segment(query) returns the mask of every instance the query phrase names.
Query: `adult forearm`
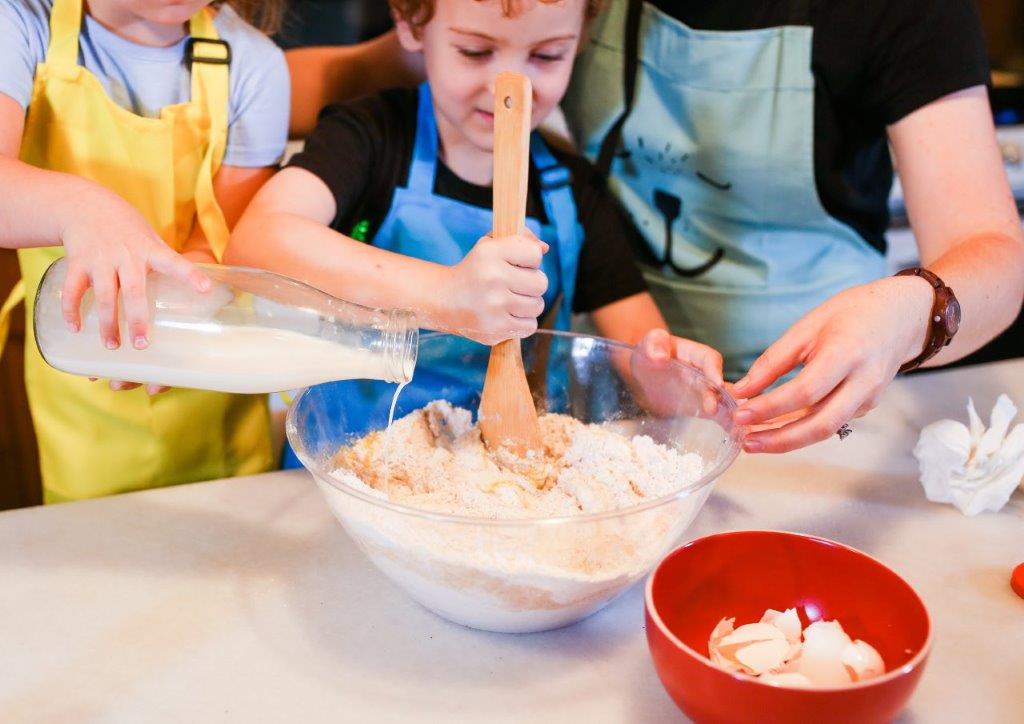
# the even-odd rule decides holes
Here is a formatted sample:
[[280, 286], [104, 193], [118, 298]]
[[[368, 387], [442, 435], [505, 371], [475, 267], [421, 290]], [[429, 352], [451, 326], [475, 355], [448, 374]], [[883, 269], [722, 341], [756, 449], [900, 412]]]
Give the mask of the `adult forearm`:
[[389, 252], [347, 237], [305, 217], [281, 212], [261, 214], [247, 213], [236, 226], [224, 258], [225, 263], [251, 266], [271, 270], [305, 282], [334, 296], [369, 307], [407, 308], [415, 310], [420, 326], [447, 331], [439, 301], [441, 291], [447, 285], [448, 267]]
[[351, 46], [311, 47], [286, 51], [292, 86], [290, 136], [297, 139], [307, 136], [314, 128], [319, 111], [326, 105], [373, 93], [389, 87], [414, 86], [425, 77], [420, 56], [407, 53], [401, 48], [395, 32], [391, 31], [377, 38]]
[[927, 367], [948, 363], [972, 353], [1008, 327], [1019, 313], [1024, 299], [1024, 240], [1019, 233], [1013, 236], [1000, 233], [976, 235], [957, 244], [935, 259], [923, 258], [923, 264], [938, 275], [955, 293], [962, 309], [962, 321], [960, 329], [952, 343], [929, 361]]

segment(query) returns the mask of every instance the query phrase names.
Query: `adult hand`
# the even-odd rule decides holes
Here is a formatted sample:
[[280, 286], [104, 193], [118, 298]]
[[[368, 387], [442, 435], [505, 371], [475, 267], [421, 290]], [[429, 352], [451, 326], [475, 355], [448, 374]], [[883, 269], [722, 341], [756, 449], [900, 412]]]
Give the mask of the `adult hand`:
[[[746, 376], [733, 387], [736, 398], [747, 398], [734, 414], [737, 425], [770, 427], [750, 431], [743, 448], [748, 452], [786, 452], [832, 437], [843, 424], [873, 408], [901, 365], [919, 354], [924, 345], [934, 293], [930, 285], [921, 278], [907, 276], [886, 278], [844, 291], [805, 315], [757, 359]], [[793, 379], [764, 394], [759, 393], [799, 365], [804, 366]]]
[[148, 302], [146, 294], [146, 277], [149, 271], [158, 271], [185, 282], [201, 293], [211, 289], [211, 281], [200, 270], [167, 246], [138, 211], [118, 196], [108, 193], [99, 193], [80, 206], [80, 210], [62, 231], [61, 237], [68, 259], [68, 268], [62, 295], [62, 311], [66, 322], [75, 332], [81, 328], [80, 303], [86, 289], [93, 287], [100, 334], [107, 348], [116, 349], [121, 343], [118, 315], [118, 295], [120, 291], [129, 335], [136, 350], [148, 346]]
[[521, 235], [498, 238], [488, 236], [481, 238], [463, 260], [451, 268], [443, 294], [443, 316], [445, 331], [453, 332], [486, 344], [494, 344], [509, 339], [529, 336], [537, 330], [537, 319], [544, 309], [543, 295], [548, 285], [547, 277], [540, 269], [542, 258], [549, 246], [527, 231]]

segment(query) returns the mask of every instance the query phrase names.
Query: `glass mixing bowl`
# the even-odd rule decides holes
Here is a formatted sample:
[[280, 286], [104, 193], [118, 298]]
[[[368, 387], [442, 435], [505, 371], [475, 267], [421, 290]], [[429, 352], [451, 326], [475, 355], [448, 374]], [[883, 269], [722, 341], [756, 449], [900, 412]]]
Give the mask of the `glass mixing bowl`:
[[[735, 404], [728, 394], [692, 367], [672, 361], [655, 363], [629, 346], [590, 336], [542, 331], [523, 341], [524, 364], [538, 412], [565, 413], [583, 422], [611, 426], [628, 436], [646, 435], [681, 452], [698, 454], [704, 465], [697, 481], [681, 480], [677, 491], [629, 508], [557, 518], [496, 519], [443, 514], [391, 502], [332, 477], [337, 450], [370, 431], [386, 428], [395, 386], [380, 382], [344, 381], [308, 388], [295, 399], [287, 415], [287, 435], [300, 460], [311, 472], [335, 515], [356, 543], [384, 573], [421, 604], [445, 618], [470, 627], [503, 632], [541, 631], [573, 623], [600, 609], [652, 569], [681, 536], [704, 504], [714, 481], [734, 460], [741, 446], [741, 432], [731, 423]], [[477, 411], [490, 349], [451, 334], [424, 334], [414, 377], [397, 401], [396, 419], [438, 398]]]

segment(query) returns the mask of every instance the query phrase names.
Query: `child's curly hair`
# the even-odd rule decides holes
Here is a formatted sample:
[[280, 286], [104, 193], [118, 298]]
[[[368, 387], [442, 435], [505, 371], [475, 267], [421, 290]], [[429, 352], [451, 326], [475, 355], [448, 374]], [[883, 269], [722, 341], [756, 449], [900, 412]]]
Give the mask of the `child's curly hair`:
[[[393, 12], [396, 18], [405, 22], [416, 32], [431, 20], [435, 10], [435, 0], [389, 0]], [[589, 20], [595, 17], [601, 10], [605, 0], [586, 0], [585, 9], [585, 20]], [[522, 0], [500, 0], [503, 14], [507, 17], [514, 16], [517, 12]], [[538, 0], [548, 4], [561, 2], [563, 0]]]
[[286, 0], [215, 0], [214, 7], [224, 2], [232, 6], [241, 18], [265, 34], [270, 35], [276, 32], [280, 29], [286, 9]]

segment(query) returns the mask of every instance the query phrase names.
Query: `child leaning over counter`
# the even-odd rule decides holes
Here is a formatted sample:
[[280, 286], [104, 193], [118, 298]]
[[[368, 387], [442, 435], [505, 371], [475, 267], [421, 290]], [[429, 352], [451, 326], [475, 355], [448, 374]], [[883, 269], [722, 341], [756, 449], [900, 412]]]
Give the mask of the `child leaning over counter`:
[[424, 327], [457, 333], [488, 344], [535, 331], [539, 317], [558, 330], [568, 330], [572, 313], [588, 312], [601, 335], [633, 344], [641, 341], [653, 357], [686, 359], [721, 381], [721, 357], [712, 349], [688, 340], [670, 337], [632, 256], [631, 245], [639, 236], [585, 159], [550, 148], [536, 131], [532, 135], [526, 235], [492, 239], [493, 80], [501, 70], [526, 74], [533, 84], [533, 129], [555, 110], [566, 89], [586, 22], [598, 11], [598, 0], [531, 1], [513, 4], [491, 0], [392, 1], [402, 46], [423, 56], [428, 81], [415, 90], [394, 90], [325, 109], [303, 150], [257, 194], [234, 230], [225, 259], [230, 263], [268, 268], [301, 279], [337, 296], [372, 307], [407, 307], [416, 310]]
[[[200, 287], [210, 282], [169, 250], [193, 260], [214, 261], [226, 245], [230, 226], [257, 188], [271, 175], [283, 151], [287, 132], [289, 81], [282, 53], [245, 18], [270, 22], [280, 14], [281, 0], [183, 0], [14, 0], [0, 2], [0, 215], [0, 246], [18, 246], [30, 335], [35, 291], [46, 268], [67, 249], [69, 253], [68, 299], [75, 302], [90, 284], [94, 288], [105, 345], [146, 347], [145, 273], [150, 269], [173, 271]], [[176, 389], [152, 396], [131, 384], [94, 382], [49, 368], [33, 343], [26, 346], [26, 387], [39, 446], [45, 500], [51, 502], [264, 471], [274, 463], [266, 398]], [[115, 302], [121, 290], [128, 330], [118, 330]], [[76, 302], [65, 307], [69, 323], [78, 323]]]

